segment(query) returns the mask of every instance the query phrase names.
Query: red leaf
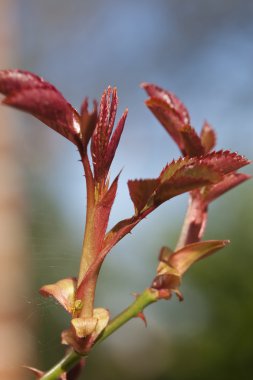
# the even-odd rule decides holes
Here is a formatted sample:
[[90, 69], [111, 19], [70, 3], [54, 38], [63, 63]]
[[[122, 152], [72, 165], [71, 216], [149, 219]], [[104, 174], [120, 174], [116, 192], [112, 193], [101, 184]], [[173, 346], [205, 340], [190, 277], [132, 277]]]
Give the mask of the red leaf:
[[111, 139], [111, 136], [115, 119], [118, 104], [117, 91], [115, 87], [112, 91], [111, 87], [104, 91], [104, 92], [101, 98], [98, 120], [97, 124], [92, 137], [91, 150], [94, 169], [95, 180], [99, 182], [106, 179], [108, 172], [122, 133], [127, 113], [127, 110], [122, 116]]
[[178, 247], [179, 248], [187, 244], [193, 243], [201, 240], [205, 230], [207, 219], [208, 206], [210, 202], [211, 202], [226, 192], [250, 178], [251, 177], [245, 174], [237, 173], [232, 172], [232, 173], [225, 175], [222, 180], [215, 184], [207, 186], [200, 190], [196, 190], [192, 191], [190, 195], [189, 204], [182, 231]]
[[190, 124], [190, 117], [187, 109], [181, 101], [171, 92], [167, 91], [160, 87], [156, 85], [147, 83], [143, 83], [142, 82], [141, 87], [145, 89], [148, 95], [152, 98], [157, 98], [164, 101], [165, 102], [173, 109], [178, 113], [178, 116], [183, 124]]
[[112, 162], [117, 148], [123, 131], [126, 119], [128, 112], [127, 108], [120, 119], [117, 126], [113, 134], [109, 143], [106, 155], [106, 165], [108, 171], [110, 167]]
[[211, 126], [208, 122], [205, 122], [202, 128], [200, 138], [201, 138], [201, 142], [205, 150], [205, 154], [206, 153], [210, 152], [215, 146], [216, 144], [216, 136], [215, 132]]
[[14, 107], [31, 114], [50, 127], [77, 145], [80, 143], [79, 138], [80, 127], [79, 124], [79, 115], [56, 88], [41, 78], [25, 71], [13, 70], [6, 70], [4, 71], [0, 71], [0, 92], [8, 96], [4, 99], [3, 103]]
[[246, 174], [240, 173], [231, 173], [226, 175], [225, 175], [223, 180], [216, 184], [206, 188], [204, 194], [203, 192], [203, 197], [205, 201], [209, 203], [216, 199], [222, 195], [226, 192], [237, 186], [247, 180], [251, 178], [251, 176]]
[[158, 274], [153, 281], [152, 286], [152, 288], [159, 290], [164, 289], [172, 290], [176, 290], [177, 289], [181, 282], [180, 276], [176, 274]]
[[169, 261], [169, 265], [176, 269], [180, 275], [180, 276], [186, 272], [192, 264], [199, 260], [212, 254], [218, 250], [226, 246], [230, 242], [227, 240], [212, 240], [208, 241], [204, 241], [187, 245], [170, 256]]
[[177, 112], [172, 108], [168, 104], [161, 100], [156, 98], [151, 98], [145, 102], [147, 106], [154, 115], [163, 126], [170, 135], [173, 140], [175, 141], [179, 148], [183, 152], [184, 150], [184, 145], [181, 134], [178, 130], [184, 125], [182, 122]]
[[165, 246], [160, 249], [159, 257], [159, 261], [166, 263], [168, 263], [169, 257], [172, 255], [173, 251], [168, 247]]
[[95, 100], [93, 104], [93, 108], [92, 112], [88, 112], [88, 100], [86, 97], [81, 108], [81, 137], [83, 145], [83, 147], [85, 150], [91, 138], [96, 126], [98, 118], [97, 111], [97, 103]]
[[36, 75], [26, 71], [18, 70], [0, 70], [0, 92], [7, 96], [15, 92], [21, 91], [25, 89], [29, 89], [36, 88], [40, 87], [45, 88], [45, 86], [49, 88], [56, 89], [52, 85], [46, 82], [40, 77]]
[[196, 159], [194, 159], [187, 157], [180, 157], [177, 161], [173, 160], [171, 163], [167, 164], [160, 174], [159, 179], [163, 182], [169, 179], [180, 169], [188, 164], [192, 164], [196, 163]]
[[151, 111], [156, 117], [164, 127], [177, 144], [184, 155], [186, 154], [184, 143], [180, 130], [183, 126], [190, 125], [190, 119], [188, 111], [182, 102], [171, 92], [169, 92], [153, 84], [143, 83], [142, 86], [150, 97], [146, 102], [146, 104]]
[[116, 195], [119, 176], [120, 174], [114, 179], [114, 180], [110, 187], [104, 195], [102, 199], [96, 204], [95, 209], [94, 224], [95, 234], [97, 238], [95, 243], [94, 241], [95, 246], [96, 244], [95, 252], [99, 252], [101, 249], [108, 223], [112, 206]]
[[134, 204], [137, 214], [141, 212], [141, 211], [147, 204], [151, 196], [160, 183], [159, 179], [146, 179], [144, 180], [130, 180], [128, 181], [128, 185], [130, 196]]
[[160, 261], [157, 270], [157, 275], [152, 283], [152, 288], [159, 290], [160, 294], [160, 298], [170, 298], [170, 297], [174, 291], [181, 302], [184, 298], [178, 288], [181, 283], [182, 275], [189, 269], [192, 264], [201, 259], [208, 256], [227, 245], [230, 242], [223, 240], [225, 241], [208, 241], [186, 245], [186, 246], [172, 254], [170, 249], [166, 247], [162, 247], [159, 257]]
[[205, 151], [200, 138], [197, 134], [195, 130], [189, 125], [184, 125], [180, 130], [181, 135], [184, 143], [184, 155], [190, 156], [191, 157], [204, 155]]
[[234, 171], [239, 169], [244, 166], [249, 164], [250, 162], [246, 157], [242, 156], [235, 152], [231, 152], [227, 150], [225, 151], [222, 150], [217, 152], [213, 152], [201, 157], [201, 162], [205, 164], [212, 165], [216, 170], [220, 170], [223, 174], [227, 174]]
[[178, 170], [175, 173], [171, 178], [161, 183], [156, 192], [154, 196], [154, 203], [156, 206], [176, 196], [181, 194], [206, 185], [218, 182], [222, 179], [222, 175], [216, 170], [211, 166], [205, 164], [199, 163], [193, 164], [189, 164], [182, 167]]

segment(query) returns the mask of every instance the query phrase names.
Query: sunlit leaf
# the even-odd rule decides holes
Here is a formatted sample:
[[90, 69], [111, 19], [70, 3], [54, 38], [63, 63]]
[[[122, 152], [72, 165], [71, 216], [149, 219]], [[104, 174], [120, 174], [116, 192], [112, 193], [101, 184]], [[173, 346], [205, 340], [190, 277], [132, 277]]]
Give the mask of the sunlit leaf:
[[171, 137], [176, 143], [182, 152], [184, 152], [184, 145], [181, 134], [178, 130], [184, 125], [175, 109], [162, 100], [155, 98], [151, 98], [145, 102], [147, 106], [154, 115], [163, 126], [168, 133], [169, 133]]
[[31, 114], [78, 146], [80, 143], [79, 135], [80, 131], [80, 123], [79, 116], [75, 109], [70, 105], [56, 88], [41, 78], [25, 71], [15, 70], [4, 70], [0, 72], [0, 91], [7, 96], [3, 101], [4, 104], [14, 107]]

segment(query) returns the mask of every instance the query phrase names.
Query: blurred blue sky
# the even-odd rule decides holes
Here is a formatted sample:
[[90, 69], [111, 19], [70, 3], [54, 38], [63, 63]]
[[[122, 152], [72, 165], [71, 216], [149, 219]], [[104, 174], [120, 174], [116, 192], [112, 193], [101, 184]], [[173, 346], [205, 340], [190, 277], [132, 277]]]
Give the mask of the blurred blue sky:
[[[143, 104], [145, 95], [138, 85], [143, 81], [154, 82], [176, 93], [186, 104], [192, 117], [193, 125], [199, 130], [205, 118], [215, 127], [218, 134], [218, 147], [236, 150], [252, 159], [253, 117], [253, 78], [252, 74], [253, 52], [253, 3], [249, 1], [209, 1], [194, 0], [189, 2], [169, 1], [128, 1], [104, 0], [86, 1], [47, 0], [41, 1], [24, 0], [17, 3], [17, 22], [19, 26], [19, 50], [20, 61], [13, 65], [37, 73], [53, 83], [77, 109], [85, 96], [99, 98], [104, 88], [109, 84], [118, 86], [120, 100], [119, 113], [128, 107], [129, 113], [123, 137], [112, 170], [112, 177], [123, 167], [119, 190], [119, 199], [112, 216], [114, 222], [121, 217], [130, 216], [130, 204], [126, 184], [127, 178], [151, 177], [156, 176], [164, 165], [173, 158], [177, 158], [179, 153], [173, 143]], [[78, 156], [73, 147], [65, 140], [43, 127], [34, 128], [34, 124], [40, 124], [25, 115], [23, 119], [28, 126], [25, 133], [31, 147], [27, 148], [27, 166], [31, 172], [43, 174], [43, 186], [54, 192], [59, 203], [79, 234], [83, 227], [85, 197], [81, 165], [77, 163]], [[165, 218], [169, 206], [171, 214], [182, 202], [185, 208], [184, 198], [180, 198], [156, 213]]]

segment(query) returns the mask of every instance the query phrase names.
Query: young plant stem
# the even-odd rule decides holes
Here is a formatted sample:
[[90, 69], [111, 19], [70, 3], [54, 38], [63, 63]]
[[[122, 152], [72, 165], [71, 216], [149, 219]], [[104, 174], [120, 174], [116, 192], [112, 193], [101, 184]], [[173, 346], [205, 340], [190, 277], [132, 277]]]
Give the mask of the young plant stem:
[[[83, 278], [94, 258], [95, 253], [93, 248], [94, 246], [94, 222], [95, 200], [95, 188], [94, 181], [88, 157], [86, 154], [82, 160], [84, 168], [86, 181], [87, 195], [87, 199], [86, 220], [84, 238], [83, 244], [82, 255], [80, 265], [80, 269], [78, 279], [78, 286], [79, 286]], [[96, 275], [89, 282], [86, 287], [86, 293], [82, 300], [83, 305], [82, 308], [82, 317], [92, 317], [93, 313], [93, 308], [95, 291], [96, 283]]]
[[207, 218], [207, 207], [205, 207], [200, 203], [198, 198], [193, 198], [190, 193], [189, 197], [188, 206], [183, 225], [180, 234], [176, 247], [176, 251], [182, 248], [186, 245], [195, 242], [199, 241], [203, 235], [206, 226]]
[[72, 350], [68, 352], [66, 356], [42, 376], [40, 380], [58, 380], [62, 374], [63, 375], [66, 372], [70, 371], [79, 361], [84, 356], [79, 355], [79, 354]]
[[95, 344], [97, 344], [101, 342], [111, 335], [115, 331], [131, 319], [138, 316], [138, 314], [144, 310], [147, 306], [155, 302], [159, 299], [159, 295], [157, 290], [151, 288], [147, 288], [140, 294], [132, 304], [113, 319], [103, 331], [97, 340]]
[[[112, 320], [104, 330], [95, 343], [95, 345], [99, 344], [131, 319], [138, 316], [147, 306], [155, 302], [159, 299], [159, 294], [157, 290], [151, 288], [147, 288], [138, 296], [132, 304]], [[71, 370], [79, 361], [83, 356], [72, 350], [63, 358], [63, 359], [42, 376], [40, 380], [57, 380], [63, 373]]]

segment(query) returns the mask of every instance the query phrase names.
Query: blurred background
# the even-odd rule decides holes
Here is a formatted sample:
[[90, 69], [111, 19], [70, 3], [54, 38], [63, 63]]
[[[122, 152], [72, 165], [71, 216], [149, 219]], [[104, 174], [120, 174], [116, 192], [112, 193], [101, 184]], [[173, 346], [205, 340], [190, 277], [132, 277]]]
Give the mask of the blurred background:
[[[166, 163], [179, 156], [178, 150], [164, 130], [144, 106], [145, 93], [138, 87], [142, 81], [153, 82], [176, 93], [188, 107], [195, 127], [199, 131], [204, 120], [208, 120], [218, 132], [218, 147], [234, 150], [252, 159], [253, 123], [253, 2], [245, 0], [140, 1], [22, 0], [0, 0], [0, 68], [19, 68], [35, 72], [54, 84], [75, 107], [79, 108], [84, 97], [99, 98], [104, 88], [109, 84], [117, 86], [120, 100], [119, 115], [128, 106], [129, 115], [111, 173], [112, 178], [122, 169], [117, 200], [111, 216], [110, 226], [132, 213], [126, 184], [127, 179], [156, 177]], [[48, 368], [63, 355], [64, 349], [60, 344], [60, 333], [69, 323], [68, 316], [51, 300], [41, 298], [37, 292], [40, 286], [77, 273], [81, 251], [85, 212], [85, 192], [83, 174], [78, 155], [72, 144], [31, 117], [2, 107], [0, 135], [0, 242], [0, 294], [0, 379], [29, 379], [28, 375], [21, 375], [17, 369], [22, 362], [44, 369]], [[248, 380], [253, 376], [253, 233], [252, 181], [248, 181], [212, 205], [205, 239], [231, 239], [231, 245], [223, 251], [196, 265], [185, 278], [182, 290], [186, 300], [180, 304], [176, 299], [151, 306], [146, 313], [148, 329], [138, 320], [132, 321], [91, 353], [83, 379], [193, 380], [218, 378]], [[187, 203], [187, 196], [181, 196], [165, 205], [151, 215], [114, 249], [104, 264], [97, 292], [97, 306], [109, 308], [113, 317], [133, 300], [131, 292], [141, 292], [153, 279], [159, 250], [162, 245], [174, 246], [179, 233]], [[243, 171], [252, 174], [252, 166]]]

